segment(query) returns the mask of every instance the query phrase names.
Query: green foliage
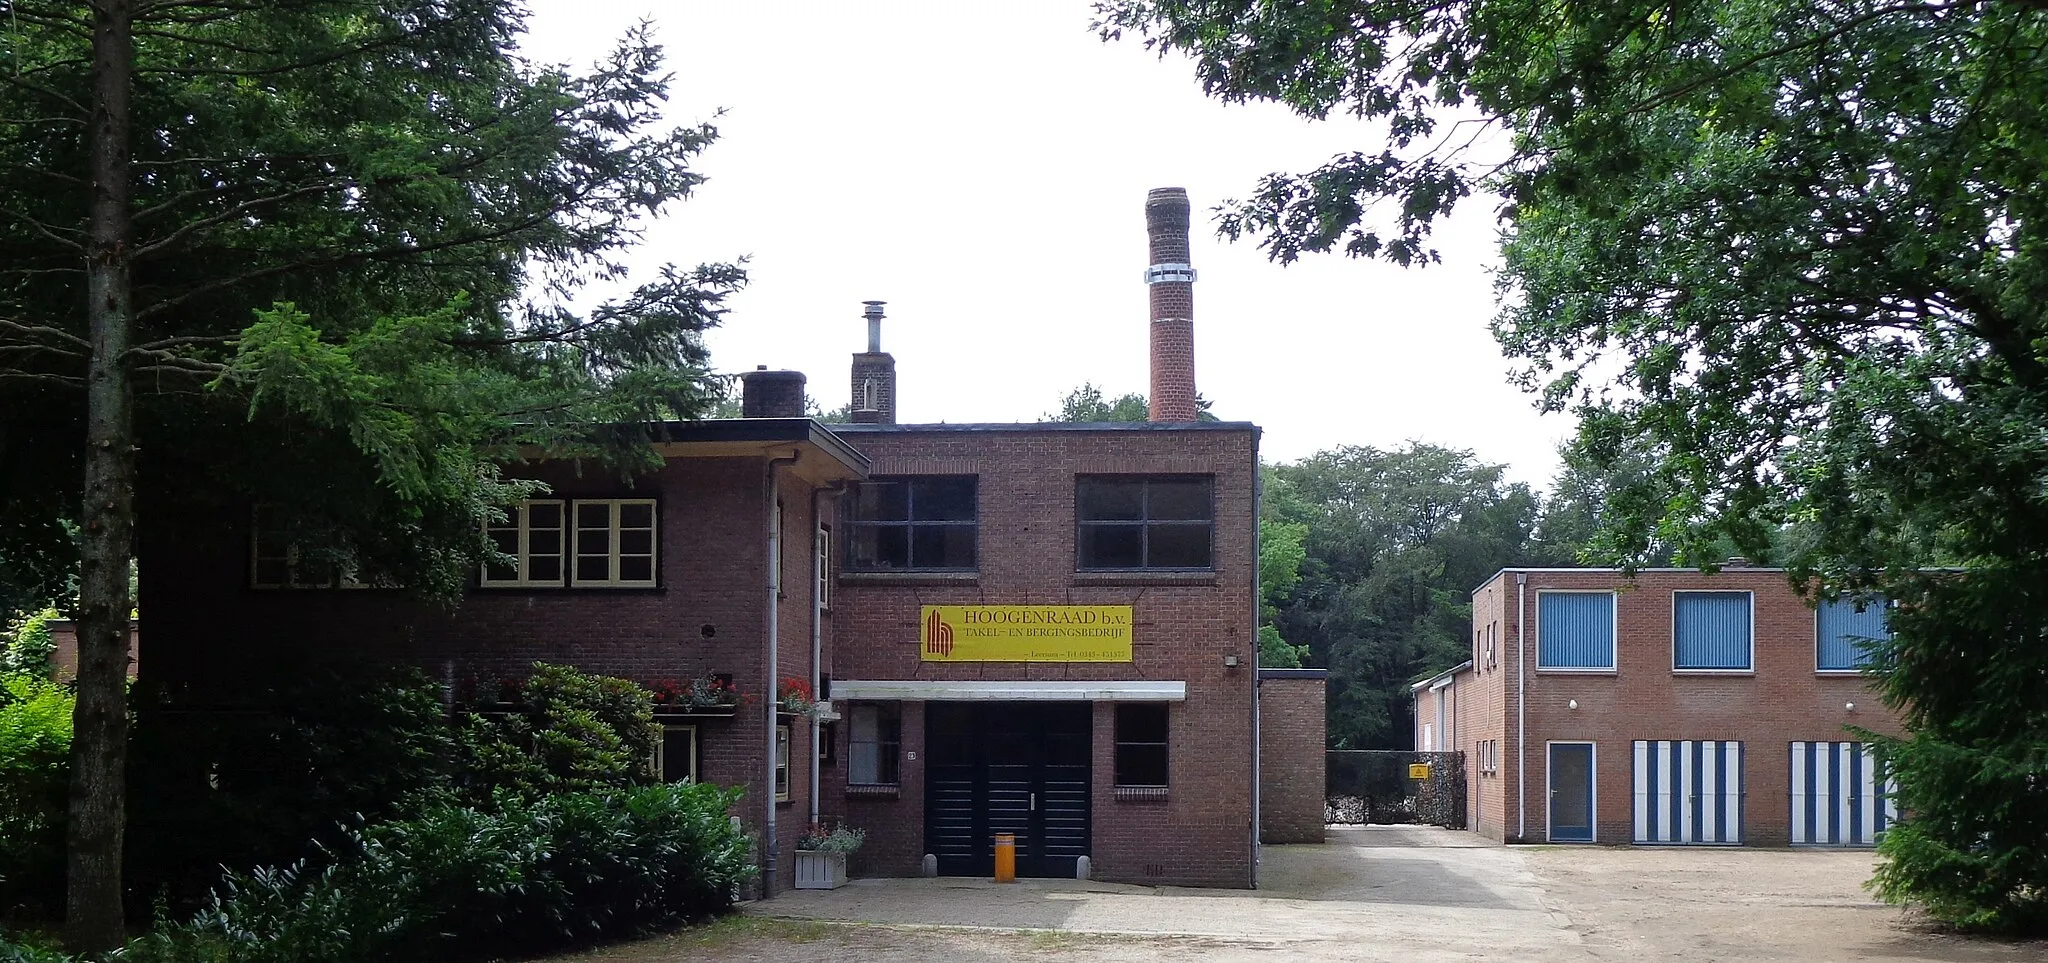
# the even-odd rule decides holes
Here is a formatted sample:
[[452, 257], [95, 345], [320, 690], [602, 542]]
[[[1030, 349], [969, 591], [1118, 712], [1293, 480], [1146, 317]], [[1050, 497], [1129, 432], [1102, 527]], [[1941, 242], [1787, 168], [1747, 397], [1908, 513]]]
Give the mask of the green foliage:
[[490, 810], [440, 805], [409, 819], [386, 822], [347, 833], [324, 864], [301, 863], [229, 874], [206, 907], [186, 921], [166, 925], [125, 949], [121, 959], [144, 963], [341, 963], [494, 958], [572, 946], [717, 914], [727, 909], [752, 873], [750, 836], [734, 828], [727, 814], [739, 801], [738, 791], [692, 783], [648, 785], [627, 790], [549, 795], [529, 801], [505, 795]]
[[64, 835], [74, 700], [66, 689], [37, 674], [0, 674], [0, 908], [27, 906], [50, 912], [57, 911], [56, 898], [62, 891]]
[[[1497, 337], [1547, 407], [1575, 410], [1592, 471], [1639, 478], [1605, 508], [1595, 549], [1608, 560], [1637, 564], [1660, 553], [1709, 562], [1730, 548], [1756, 558], [1781, 553], [1803, 586], [1884, 594], [1916, 607], [1875, 674], [1887, 703], [1904, 713], [1913, 737], [1891, 748], [1911, 818], [1887, 846], [1878, 891], [1963, 926], [2033, 926], [2048, 879], [2037, 822], [2048, 780], [2048, 611], [2035, 601], [2048, 577], [2048, 504], [2039, 496], [2048, 463], [2048, 155], [2048, 9], [2039, 3], [1726, 2], [1356, 2], [1271, 4], [1232, 0], [1106, 0], [1098, 6], [1105, 33], [1134, 30], [1160, 49], [1191, 52], [1206, 89], [1218, 97], [1276, 99], [1311, 117], [1342, 111], [1387, 125], [1387, 149], [1342, 156], [1307, 176], [1275, 175], [1223, 216], [1226, 233], [1255, 235], [1281, 261], [1315, 249], [1426, 262], [1428, 228], [1474, 189], [1498, 192], [1505, 224]], [[1959, 566], [1982, 592], [1928, 584], [1927, 565]], [[1470, 151], [1488, 127], [1503, 132]]]
[[[1101, 388], [1090, 382], [1085, 382], [1062, 398], [1059, 411], [1042, 415], [1039, 421], [1054, 423], [1093, 423], [1144, 422], [1150, 419], [1147, 397], [1140, 393], [1128, 393], [1112, 398], [1106, 397]], [[1211, 422], [1220, 420], [1211, 412], [1212, 402], [1197, 394], [1197, 420]]]
[[1274, 612], [1277, 635], [1306, 644], [1308, 663], [1329, 668], [1328, 733], [1333, 748], [1408, 748], [1412, 726], [1408, 682], [1470, 658], [1470, 591], [1499, 568], [1542, 561], [1531, 541], [1539, 504], [1527, 486], [1505, 482], [1502, 466], [1478, 463], [1471, 453], [1415, 443], [1404, 449], [1340, 448], [1268, 470], [1265, 505], [1270, 521], [1305, 527], [1299, 583]]
[[1300, 572], [1306, 557], [1305, 540], [1308, 533], [1308, 525], [1261, 518], [1259, 522], [1260, 552], [1260, 625], [1258, 631], [1259, 652], [1258, 663], [1262, 667], [1297, 668], [1302, 666], [1308, 647], [1287, 644], [1274, 624], [1280, 606], [1287, 601], [1300, 581]]
[[0, 635], [0, 675], [29, 675], [44, 679], [51, 678], [53, 668], [51, 660], [56, 644], [48, 627], [49, 623], [59, 620], [60, 614], [53, 608], [47, 608], [29, 614], [9, 625], [6, 632]]
[[460, 730], [466, 759], [465, 793], [472, 801], [483, 802], [505, 792], [528, 800], [552, 793], [628, 787], [651, 779], [648, 766], [660, 728], [653, 723], [651, 694], [630, 680], [586, 674], [571, 667], [538, 663], [522, 687], [520, 711], [508, 716], [467, 715]]

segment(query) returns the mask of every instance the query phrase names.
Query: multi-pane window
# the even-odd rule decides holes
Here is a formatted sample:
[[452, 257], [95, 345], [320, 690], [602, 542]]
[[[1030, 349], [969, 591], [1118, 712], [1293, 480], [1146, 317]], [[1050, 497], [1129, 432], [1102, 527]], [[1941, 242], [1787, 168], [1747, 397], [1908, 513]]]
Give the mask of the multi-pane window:
[[1537, 594], [1538, 648], [1538, 668], [1543, 669], [1577, 669], [1610, 670], [1615, 668], [1615, 595], [1611, 592], [1545, 592]]
[[1866, 645], [1891, 638], [1887, 615], [1889, 606], [1883, 598], [1863, 597], [1823, 601], [1816, 613], [1816, 668], [1820, 671], [1860, 672], [1867, 663]]
[[779, 802], [787, 802], [791, 800], [790, 780], [789, 775], [791, 736], [791, 726], [787, 724], [779, 724], [776, 728], [776, 741], [774, 783], [775, 799]]
[[1212, 476], [1085, 476], [1077, 479], [1077, 563], [1080, 570], [1205, 570], [1212, 567], [1214, 516], [1214, 481]]
[[664, 782], [697, 781], [697, 730], [695, 726], [664, 726], [655, 745], [652, 769], [657, 778]]
[[847, 504], [848, 549], [845, 564], [848, 571], [973, 571], [977, 565], [978, 541], [978, 504], [977, 479], [972, 476], [923, 476], [879, 479], [857, 486]]
[[566, 506], [561, 500], [531, 500], [507, 509], [505, 520], [488, 522], [487, 533], [494, 548], [507, 559], [486, 564], [480, 583], [487, 586], [561, 586], [563, 582], [563, 550], [565, 542]]
[[1681, 670], [1742, 671], [1752, 669], [1752, 597], [1747, 591], [1680, 591], [1673, 594], [1673, 668]]
[[848, 782], [852, 785], [897, 785], [899, 781], [899, 758], [901, 735], [900, 711], [896, 704], [855, 705], [850, 711]]
[[656, 543], [655, 502], [651, 499], [582, 500], [573, 501], [574, 534], [571, 585], [579, 587], [641, 587], [655, 585]]
[[514, 587], [642, 588], [657, 585], [657, 507], [653, 498], [618, 499], [530, 500], [508, 509], [505, 520], [487, 523], [486, 531], [494, 546], [506, 558], [486, 563], [478, 583], [485, 588]]
[[259, 506], [252, 513], [250, 575], [250, 586], [257, 589], [364, 588], [367, 583], [356, 580], [346, 553], [304, 551], [295, 539], [284, 517], [274, 509]]
[[1115, 730], [1114, 785], [1121, 787], [1163, 787], [1168, 785], [1168, 707], [1162, 703], [1119, 703], [1116, 707]]
[[815, 537], [816, 564], [815, 583], [817, 606], [822, 609], [830, 609], [832, 580], [831, 561], [831, 548], [832, 540], [830, 527], [820, 524], [817, 529]]

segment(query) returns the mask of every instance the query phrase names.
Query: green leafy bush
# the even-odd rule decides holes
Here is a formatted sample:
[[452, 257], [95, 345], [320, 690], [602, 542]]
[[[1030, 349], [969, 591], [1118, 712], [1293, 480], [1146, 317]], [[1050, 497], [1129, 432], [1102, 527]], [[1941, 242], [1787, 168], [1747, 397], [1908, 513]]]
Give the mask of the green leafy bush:
[[63, 851], [68, 785], [68, 757], [72, 734], [73, 699], [68, 690], [33, 674], [0, 675], [0, 908], [27, 907], [53, 913], [62, 890]]
[[653, 723], [651, 694], [630, 680], [588, 674], [566, 666], [538, 663], [520, 690], [520, 711], [510, 715], [467, 714], [460, 729], [465, 758], [466, 799], [479, 805], [506, 791], [527, 800], [552, 793], [628, 787], [650, 779], [648, 764], [660, 729]]
[[702, 784], [657, 784], [623, 790], [551, 795], [531, 802], [503, 794], [495, 811], [442, 805], [414, 819], [392, 821], [350, 833], [327, 866], [316, 870], [307, 863], [230, 875], [207, 907], [186, 922], [165, 926], [124, 951], [123, 960], [141, 963], [341, 963], [478, 958], [576, 945], [723, 912], [753, 872], [749, 838], [726, 815], [739, 793]]
[[48, 628], [48, 624], [59, 619], [60, 615], [55, 608], [47, 608], [28, 615], [8, 627], [0, 641], [0, 675], [25, 674], [47, 679], [52, 672], [51, 656], [57, 646]]

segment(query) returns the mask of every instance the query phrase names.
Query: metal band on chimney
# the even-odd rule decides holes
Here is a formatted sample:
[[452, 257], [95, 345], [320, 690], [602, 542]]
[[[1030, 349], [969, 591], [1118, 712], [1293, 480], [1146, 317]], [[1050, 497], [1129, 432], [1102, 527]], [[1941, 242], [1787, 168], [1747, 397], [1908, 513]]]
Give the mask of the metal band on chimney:
[[1149, 266], [1145, 269], [1144, 278], [1146, 284], [1175, 283], [1193, 283], [1196, 279], [1196, 271], [1191, 265], [1184, 263], [1163, 263]]

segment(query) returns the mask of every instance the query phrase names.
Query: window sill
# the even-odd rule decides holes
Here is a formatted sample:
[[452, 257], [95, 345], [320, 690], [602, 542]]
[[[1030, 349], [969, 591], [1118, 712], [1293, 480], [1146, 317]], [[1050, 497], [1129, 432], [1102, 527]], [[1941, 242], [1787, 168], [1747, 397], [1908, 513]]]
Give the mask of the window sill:
[[836, 577], [840, 584], [951, 585], [973, 585], [979, 581], [979, 572], [864, 571], [858, 572], [843, 572]]
[[1218, 581], [1215, 571], [1157, 571], [1131, 570], [1127, 571], [1086, 571], [1073, 573], [1072, 584], [1083, 585], [1215, 585]]
[[1725, 676], [1746, 677], [1756, 675], [1754, 669], [1694, 669], [1674, 668], [1671, 674], [1683, 676]]
[[1847, 678], [1855, 678], [1867, 675], [1867, 669], [1815, 669], [1815, 675], [1822, 677]]
[[844, 787], [844, 795], [850, 797], [873, 798], [894, 800], [900, 798], [900, 785], [848, 785]]
[[1169, 787], [1116, 786], [1113, 790], [1115, 799], [1120, 802], [1169, 802]]
[[1539, 667], [1535, 670], [1538, 674], [1547, 675], [1585, 675], [1614, 676], [1618, 674], [1616, 668], [1585, 668], [1563, 667]]

